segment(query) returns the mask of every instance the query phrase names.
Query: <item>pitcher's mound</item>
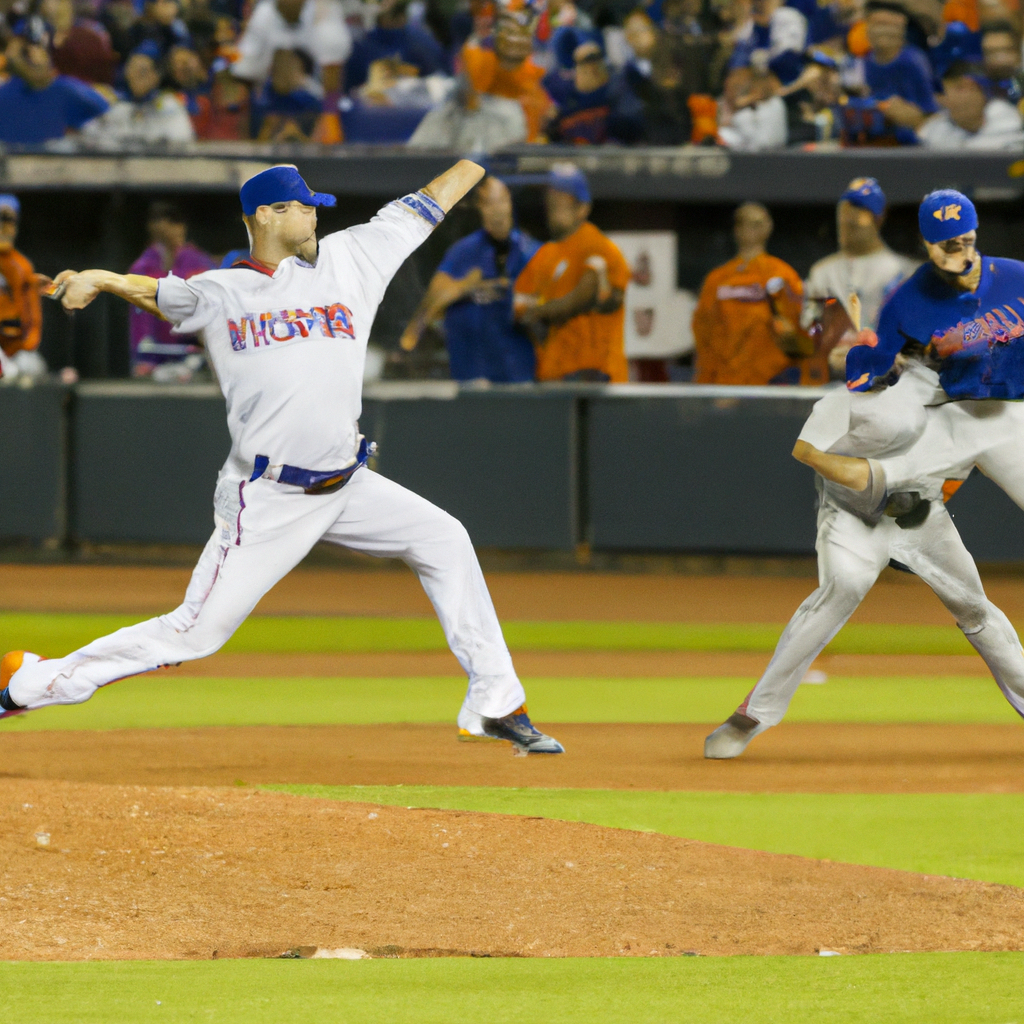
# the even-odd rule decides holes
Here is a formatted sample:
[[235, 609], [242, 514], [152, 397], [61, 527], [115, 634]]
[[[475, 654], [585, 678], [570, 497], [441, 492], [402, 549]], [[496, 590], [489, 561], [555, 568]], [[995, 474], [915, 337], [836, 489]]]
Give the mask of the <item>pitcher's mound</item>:
[[747, 851], [663, 836], [536, 818], [352, 804], [244, 789], [158, 788], [12, 780], [0, 782], [0, 959], [175, 958], [279, 955], [288, 949], [365, 950], [372, 955], [493, 955], [570, 956], [716, 954], [811, 954], [821, 949], [849, 952], [1024, 949], [1024, 889]]

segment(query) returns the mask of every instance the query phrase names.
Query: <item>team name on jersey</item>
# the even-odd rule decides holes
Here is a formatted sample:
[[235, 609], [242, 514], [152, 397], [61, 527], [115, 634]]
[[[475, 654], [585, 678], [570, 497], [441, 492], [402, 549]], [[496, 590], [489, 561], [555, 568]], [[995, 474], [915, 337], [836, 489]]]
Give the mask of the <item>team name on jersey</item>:
[[716, 296], [719, 301], [731, 300], [746, 302], [760, 302], [765, 300], [767, 294], [764, 286], [758, 282], [747, 285], [722, 285], [717, 289]]
[[237, 320], [229, 318], [227, 324], [232, 350], [238, 352], [250, 349], [256, 350], [268, 348], [295, 340], [302, 340], [313, 336], [339, 338], [355, 338], [354, 320], [351, 310], [343, 304], [336, 303], [329, 306], [315, 306], [308, 310], [296, 309], [243, 314]]
[[[1011, 305], [1005, 304], [971, 320], [960, 322], [944, 331], [935, 331], [931, 340], [938, 354], [944, 357], [966, 348], [1008, 343], [1012, 340], [1024, 337], [1024, 318]], [[1024, 309], [1024, 296], [1016, 300]]]

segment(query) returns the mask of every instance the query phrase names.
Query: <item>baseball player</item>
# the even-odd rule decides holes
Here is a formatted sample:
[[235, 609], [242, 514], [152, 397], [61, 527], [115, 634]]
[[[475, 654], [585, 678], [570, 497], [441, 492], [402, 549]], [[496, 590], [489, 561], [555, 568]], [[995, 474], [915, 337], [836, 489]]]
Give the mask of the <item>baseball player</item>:
[[[974, 248], [977, 215], [968, 198], [947, 189], [924, 198], [918, 218], [930, 257], [883, 309], [878, 332], [862, 331], [847, 361], [850, 391], [833, 393], [817, 403], [795, 446], [794, 455], [824, 476], [817, 546], [821, 586], [798, 610], [783, 635], [767, 671], [735, 714], [706, 739], [705, 756], [715, 758], [737, 757], [754, 736], [780, 721], [807, 667], [848, 618], [890, 558], [916, 572], [934, 589], [989, 667], [1012, 707], [1024, 717], [1024, 653], [1009, 621], [986, 599], [976, 568], [940, 502], [946, 478], [964, 479], [974, 461], [1024, 507], [1024, 475], [1019, 466], [1020, 441], [1024, 438], [1022, 406], [989, 398], [1024, 395], [1024, 368], [1016, 339], [1024, 336], [1024, 264], [978, 256]], [[877, 387], [878, 375], [888, 373], [903, 349], [936, 363], [938, 371], [912, 357], [894, 385]], [[947, 394], [984, 398], [929, 408], [947, 400]]]
[[116, 632], [62, 658], [47, 661], [21, 650], [6, 654], [0, 667], [0, 709], [3, 713], [86, 701], [100, 686], [159, 667], [208, 656], [221, 647], [269, 589], [321, 539], [375, 555], [401, 558], [416, 572], [434, 606], [452, 650], [470, 679], [458, 725], [464, 732], [509, 740], [527, 752], [560, 753], [563, 746], [534, 728], [473, 548], [464, 527], [447, 513], [367, 468], [368, 444], [358, 431], [365, 350], [374, 317], [387, 285], [406, 258], [483, 175], [481, 167], [464, 159], [418, 192], [386, 205], [371, 222], [316, 240], [317, 206], [334, 206], [335, 196], [311, 192], [293, 166], [275, 166], [246, 181], [239, 192], [252, 255], [229, 269], [212, 270], [189, 279], [65, 271], [56, 280], [66, 310], [83, 308], [105, 291], [168, 319], [181, 334], [200, 333], [226, 400], [232, 448], [219, 477], [214, 500], [215, 529], [195, 569], [181, 606], [171, 613]]

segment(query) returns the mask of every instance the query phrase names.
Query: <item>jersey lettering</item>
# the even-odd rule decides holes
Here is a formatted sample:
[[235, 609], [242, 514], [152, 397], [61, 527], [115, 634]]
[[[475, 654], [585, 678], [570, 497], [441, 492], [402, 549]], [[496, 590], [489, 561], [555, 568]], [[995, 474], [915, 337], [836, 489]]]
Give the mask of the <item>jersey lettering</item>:
[[258, 313], [245, 313], [237, 320], [229, 318], [227, 323], [231, 349], [236, 352], [270, 347], [277, 343], [287, 342], [295, 338], [306, 339], [311, 337], [355, 338], [354, 318], [351, 310], [340, 302], [327, 306], [312, 307], [308, 310], [298, 309]]
[[[944, 331], [938, 331], [933, 334], [932, 341], [936, 351], [943, 358], [963, 349], [981, 346], [991, 347], [996, 344], [1006, 344], [1015, 339], [1024, 337], [1024, 317], [1009, 305], [1003, 305], [967, 322], [961, 321]], [[1024, 309], [1024, 296], [1017, 300]]]
[[763, 284], [757, 283], [746, 285], [722, 285], [717, 289], [716, 298], [720, 301], [760, 302], [765, 300], [767, 293]]

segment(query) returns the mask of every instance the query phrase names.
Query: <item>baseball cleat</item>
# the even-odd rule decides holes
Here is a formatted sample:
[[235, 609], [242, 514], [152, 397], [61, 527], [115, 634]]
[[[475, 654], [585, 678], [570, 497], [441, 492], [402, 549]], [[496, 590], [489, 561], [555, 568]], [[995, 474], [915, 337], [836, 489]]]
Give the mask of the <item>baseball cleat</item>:
[[483, 717], [481, 721], [486, 735], [498, 739], [510, 741], [514, 746], [527, 753], [537, 753], [558, 754], [564, 752], [564, 747], [557, 740], [540, 732], [530, 721], [526, 706], [522, 706], [503, 718], [489, 718]]
[[457, 721], [458, 737], [459, 742], [494, 742], [498, 738], [488, 735], [484, 730], [483, 717], [464, 706], [460, 710]]
[[20, 713], [25, 710], [13, 701], [9, 692], [9, 686], [11, 679], [26, 661], [32, 663], [42, 660], [40, 656], [27, 652], [18, 650], [6, 653], [0, 661], [0, 718], [10, 715]]
[[732, 759], [742, 754], [753, 738], [765, 729], [757, 722], [740, 712], [736, 712], [706, 738], [704, 748], [705, 759]]

